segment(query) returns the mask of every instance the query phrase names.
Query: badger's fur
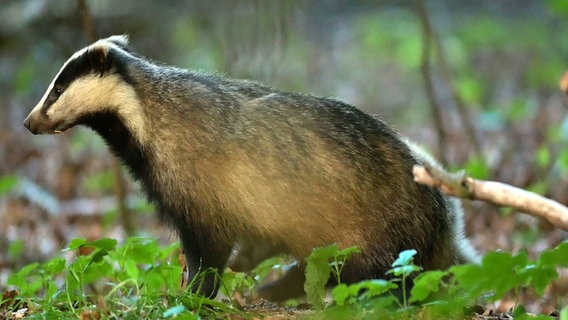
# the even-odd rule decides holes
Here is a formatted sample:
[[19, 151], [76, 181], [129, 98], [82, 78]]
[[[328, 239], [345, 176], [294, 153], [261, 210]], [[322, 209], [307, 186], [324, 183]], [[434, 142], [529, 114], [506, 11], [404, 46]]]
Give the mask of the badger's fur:
[[[251, 263], [276, 253], [287, 253], [297, 258], [299, 264], [280, 280], [261, 289], [261, 294], [272, 300], [281, 300], [302, 294], [303, 260], [314, 248], [334, 244], [343, 247], [358, 246], [362, 251], [346, 264], [341, 277], [348, 283], [371, 278], [382, 278], [400, 251], [413, 248], [419, 252], [415, 262], [427, 269], [442, 268], [477, 258], [463, 235], [463, 223], [459, 201], [446, 198], [437, 190], [414, 182], [412, 172], [413, 164], [433, 161], [382, 122], [341, 101], [280, 91], [258, 83], [199, 73], [155, 63], [131, 51], [126, 36], [114, 36], [99, 41], [75, 53], [63, 66], [40, 101], [23, 123], [34, 134], [58, 133], [77, 125], [86, 125], [101, 135], [113, 152], [120, 157], [152, 202], [157, 203], [160, 218], [176, 230], [181, 240], [188, 262], [190, 281], [200, 272], [210, 268], [221, 274], [235, 245], [259, 245], [260, 256]], [[215, 296], [219, 284], [214, 274], [208, 274], [191, 288], [208, 296]]]

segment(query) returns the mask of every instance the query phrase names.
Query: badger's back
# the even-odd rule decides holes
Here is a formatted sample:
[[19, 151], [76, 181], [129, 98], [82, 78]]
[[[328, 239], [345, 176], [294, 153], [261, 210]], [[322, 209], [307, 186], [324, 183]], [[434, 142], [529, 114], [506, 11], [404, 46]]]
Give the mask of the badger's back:
[[[187, 73], [187, 80], [176, 89], [179, 100], [168, 104], [161, 101], [146, 108], [159, 113], [147, 115], [157, 127], [153, 128], [154, 160], [148, 167], [156, 171], [144, 183], [157, 186], [160, 203], [169, 203], [173, 212], [179, 207], [195, 215], [194, 219], [220, 226], [228, 236], [257, 237], [285, 245], [296, 257], [303, 258], [315, 247], [336, 243], [343, 247], [356, 245], [372, 253], [369, 264], [379, 262], [386, 268], [401, 250], [413, 248], [430, 256], [444, 244], [451, 242], [451, 228], [444, 199], [439, 191], [414, 183], [411, 166], [418, 163], [398, 134], [381, 122], [345, 103], [335, 100], [283, 92], [247, 81], [240, 90], [237, 82], [213, 76]], [[147, 94], [163, 90], [152, 88]], [[192, 91], [197, 87], [204, 90], [198, 93]], [[188, 198], [194, 207], [188, 209]], [[430, 264], [427, 258], [422, 264]]]

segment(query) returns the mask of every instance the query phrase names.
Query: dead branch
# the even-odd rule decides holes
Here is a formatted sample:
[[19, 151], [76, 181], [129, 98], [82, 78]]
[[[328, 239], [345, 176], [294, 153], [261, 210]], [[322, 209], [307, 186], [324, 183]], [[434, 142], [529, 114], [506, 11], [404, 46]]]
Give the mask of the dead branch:
[[568, 231], [568, 208], [557, 202], [534, 193], [506, 184], [498, 182], [478, 180], [470, 177], [463, 172], [456, 174], [449, 173], [438, 167], [416, 165], [413, 169], [414, 179], [419, 183], [439, 188], [440, 190], [449, 195], [464, 198], [489, 202], [499, 206], [512, 207], [520, 211], [538, 218], [543, 218], [559, 228]]

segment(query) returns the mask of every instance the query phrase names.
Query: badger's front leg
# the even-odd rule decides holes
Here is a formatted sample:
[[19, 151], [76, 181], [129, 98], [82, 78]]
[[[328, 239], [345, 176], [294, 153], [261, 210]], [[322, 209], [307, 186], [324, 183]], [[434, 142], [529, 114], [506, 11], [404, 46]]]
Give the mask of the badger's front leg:
[[192, 293], [198, 293], [206, 297], [214, 298], [217, 294], [226, 264], [232, 249], [232, 243], [217, 236], [203, 227], [189, 226], [184, 227], [178, 226], [178, 230], [181, 242], [186, 259], [188, 272], [188, 281], [190, 289]]

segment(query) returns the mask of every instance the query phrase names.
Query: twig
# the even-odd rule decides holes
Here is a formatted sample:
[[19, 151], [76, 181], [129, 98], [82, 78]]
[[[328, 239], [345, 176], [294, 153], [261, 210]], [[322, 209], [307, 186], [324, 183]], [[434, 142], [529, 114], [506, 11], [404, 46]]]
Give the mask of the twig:
[[426, 166], [414, 166], [413, 171], [415, 181], [419, 183], [438, 188], [447, 194], [453, 196], [475, 200], [480, 200], [492, 203], [499, 206], [504, 206], [516, 208], [520, 211], [538, 218], [543, 218], [559, 228], [568, 231], [568, 208], [557, 202], [534, 193], [506, 184], [498, 182], [473, 179], [464, 173], [451, 174], [438, 167]]
[[[112, 165], [116, 183], [114, 187], [116, 195], [117, 206], [126, 234], [129, 236], [133, 235], [135, 229], [132, 222], [131, 216], [126, 197], [126, 183], [122, 172], [122, 168], [120, 162], [117, 157], [113, 155], [112, 158]], [[95, 42], [98, 38], [94, 27], [93, 20], [85, 0], [78, 0], [79, 10], [80, 10], [83, 28], [90, 43]]]
[[447, 149], [448, 149], [446, 136], [443, 124], [442, 114], [441, 110], [442, 108], [436, 98], [434, 85], [432, 80], [431, 63], [431, 52], [432, 32], [431, 25], [428, 19], [426, 9], [423, 0], [418, 0], [418, 11], [420, 19], [422, 23], [423, 31], [423, 43], [421, 65], [422, 76], [425, 82], [426, 92], [433, 118], [434, 124], [438, 134], [439, 139], [438, 152], [438, 156], [442, 163], [447, 163], [446, 155], [448, 154]]

